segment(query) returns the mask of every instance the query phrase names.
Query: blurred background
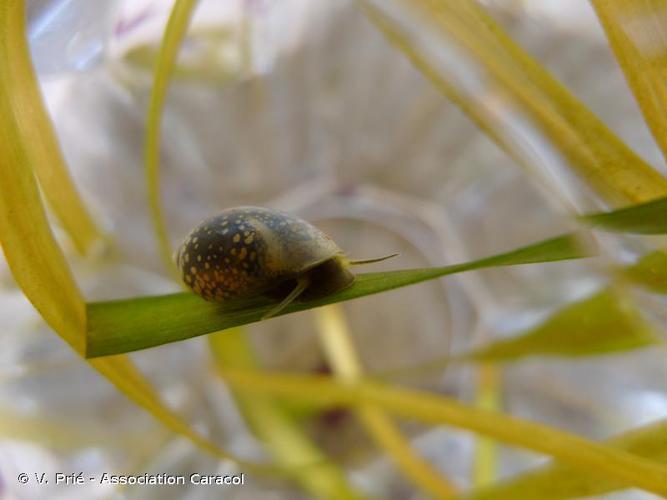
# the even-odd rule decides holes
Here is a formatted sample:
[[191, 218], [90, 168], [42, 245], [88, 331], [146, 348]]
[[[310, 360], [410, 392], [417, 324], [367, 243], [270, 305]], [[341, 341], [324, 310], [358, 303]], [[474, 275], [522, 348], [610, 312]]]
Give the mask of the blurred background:
[[[293, 212], [322, 228], [349, 254], [359, 258], [398, 252], [400, 257], [369, 267], [371, 271], [453, 264], [500, 252], [573, 229], [567, 210], [602, 206], [580, 183], [564, 174], [563, 162], [543, 138], [508, 105], [470, 61], [443, 46], [443, 62], [456, 82], [495, 117], [499, 126], [520, 145], [534, 169], [523, 170], [435, 89], [379, 32], [352, 1], [264, 0], [202, 0], [196, 11], [175, 72], [163, 119], [161, 159], [162, 199], [172, 246], [176, 247], [199, 221], [228, 206], [261, 205]], [[88, 301], [179, 291], [159, 256], [148, 208], [143, 163], [145, 124], [154, 62], [172, 2], [154, 0], [29, 0], [29, 35], [34, 64], [69, 167], [90, 209], [114, 241], [86, 259], [62, 242]], [[311, 497], [289, 483], [254, 477], [242, 488], [221, 490], [202, 487], [21, 486], [13, 480], [22, 470], [104, 472], [231, 473], [236, 469], [209, 456], [144, 414], [52, 335], [14, 283], [4, 261], [0, 263], [0, 498], [148, 498], [259, 498], [294, 499]], [[446, 361], [447, 357], [532, 327], [569, 301], [590, 295], [610, 279], [604, 263], [568, 262], [485, 270], [345, 303], [343, 308], [365, 372], [403, 385], [431, 390], [471, 403], [476, 399], [478, 366]], [[534, 357], [501, 369], [498, 407], [503, 411], [597, 439], [667, 416], [667, 374], [661, 350], [653, 349], [579, 360]], [[509, 33], [644, 158], [664, 172], [663, 163], [589, 4], [573, 0], [486, 0], [484, 4]], [[260, 461], [266, 454], [212, 366], [206, 340], [199, 338], [138, 352], [132, 356], [166, 399], [200, 431], [239, 455]], [[399, 474], [347, 410], [303, 415], [303, 427], [316, 443], [348, 471], [352, 482], [379, 499], [427, 498]], [[316, 374], [332, 371], [319, 340], [314, 312], [305, 312], [249, 326], [249, 335], [263, 367]], [[420, 454], [461, 488], [473, 486], [476, 436], [455, 429], [404, 424], [402, 428]], [[498, 446], [497, 477], [508, 477], [546, 460], [538, 455]], [[621, 260], [637, 251], [637, 245], [615, 237], [604, 241], [607, 260]], [[654, 498], [633, 489], [607, 498]]]

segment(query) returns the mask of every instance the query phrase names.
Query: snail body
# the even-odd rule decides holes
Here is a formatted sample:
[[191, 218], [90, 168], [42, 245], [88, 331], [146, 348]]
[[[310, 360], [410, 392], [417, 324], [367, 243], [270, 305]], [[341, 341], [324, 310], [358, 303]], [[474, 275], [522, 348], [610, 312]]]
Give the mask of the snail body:
[[349, 267], [362, 261], [350, 261], [331, 238], [311, 224], [297, 217], [278, 211], [259, 207], [244, 206], [227, 209], [204, 221], [193, 230], [177, 252], [176, 262], [184, 283], [195, 293], [207, 300], [217, 302], [263, 295], [283, 298], [282, 302], [264, 316], [273, 316], [298, 297], [310, 299], [325, 296], [351, 286], [355, 278]]

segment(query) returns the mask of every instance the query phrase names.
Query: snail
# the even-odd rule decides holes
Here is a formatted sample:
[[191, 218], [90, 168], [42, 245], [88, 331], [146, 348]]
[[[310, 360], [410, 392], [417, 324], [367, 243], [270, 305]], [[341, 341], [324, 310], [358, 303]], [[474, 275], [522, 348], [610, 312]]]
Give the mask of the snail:
[[238, 298], [248, 298], [260, 295], [282, 298], [281, 302], [265, 314], [262, 319], [274, 316], [297, 298], [308, 299], [320, 298], [349, 287], [355, 281], [355, 275], [349, 270], [350, 266], [382, 261], [398, 254], [364, 260], [350, 260], [330, 237], [306, 221], [283, 212], [259, 207], [243, 206], [227, 209], [199, 224], [189, 235], [176, 253], [176, 263], [184, 283], [195, 293], [208, 301], [223, 302]]

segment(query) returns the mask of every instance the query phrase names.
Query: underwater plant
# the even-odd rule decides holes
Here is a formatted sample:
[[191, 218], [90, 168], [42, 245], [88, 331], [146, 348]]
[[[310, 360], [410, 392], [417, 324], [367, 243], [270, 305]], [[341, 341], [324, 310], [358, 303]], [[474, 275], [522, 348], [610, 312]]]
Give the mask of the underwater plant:
[[[123, 46], [151, 10], [120, 19], [114, 29], [118, 52], [87, 81], [81, 75], [50, 118], [31, 58], [25, 1], [7, 0], [0, 10], [0, 239], [8, 269], [2, 269], [3, 315], [16, 315], [27, 299], [41, 317], [28, 340], [19, 338], [20, 326], [10, 326], [6, 344], [60, 352], [74, 372], [59, 383], [47, 358], [29, 359], [8, 347], [8, 358], [33, 376], [48, 378], [54, 401], [31, 399], [33, 421], [12, 406], [10, 393], [0, 414], [7, 436], [67, 450], [106, 450], [108, 458], [78, 458], [96, 474], [110, 467], [127, 474], [150, 471], [244, 473], [247, 483], [230, 494], [244, 498], [275, 492], [285, 498], [407, 498], [414, 492], [433, 498], [568, 498], [626, 490], [667, 496], [667, 420], [661, 369], [667, 265], [662, 236], [667, 232], [667, 181], [663, 168], [650, 165], [516, 42], [491, 12], [474, 0], [372, 0], [306, 7], [304, 3], [239, 2], [239, 11], [210, 26], [194, 0], [175, 1], [158, 48], [142, 40]], [[339, 248], [320, 259], [303, 261], [285, 278], [230, 301], [210, 302], [183, 287], [189, 268], [173, 258], [175, 246], [195, 224], [225, 208], [250, 204], [267, 205], [322, 245], [325, 238], [310, 222], [332, 234]], [[665, 113], [663, 1], [591, 0], [596, 16], [659, 150], [667, 152]], [[377, 271], [347, 274], [348, 256], [368, 258], [398, 252]], [[656, 407], [649, 420], [633, 412], [632, 387], [645, 387]], [[3, 459], [0, 470], [12, 492], [43, 492], [35, 482], [16, 484], [12, 459]], [[291, 15], [312, 23], [297, 42], [283, 35]], [[331, 273], [311, 273], [324, 262], [334, 263], [346, 283], [330, 285]], [[468, 147], [458, 130], [473, 134], [467, 119], [479, 130], [483, 146]], [[86, 496], [112, 494], [117, 485], [87, 486]], [[552, 458], [538, 467], [534, 456], [512, 455], [511, 446]], [[481, 152], [479, 157], [447, 155], [458, 146]], [[133, 404], [152, 417], [136, 422], [121, 415], [136, 415]], [[622, 390], [627, 373], [641, 374], [629, 391]], [[591, 424], [571, 422], [578, 411], [590, 416]], [[43, 345], [46, 330], [65, 342]], [[284, 231], [266, 238], [284, 246]], [[236, 235], [205, 243], [224, 246]], [[92, 370], [102, 376], [86, 389]], [[511, 397], [525, 405], [511, 412]], [[593, 407], [609, 394], [607, 408]], [[315, 282], [324, 292], [307, 294]]]

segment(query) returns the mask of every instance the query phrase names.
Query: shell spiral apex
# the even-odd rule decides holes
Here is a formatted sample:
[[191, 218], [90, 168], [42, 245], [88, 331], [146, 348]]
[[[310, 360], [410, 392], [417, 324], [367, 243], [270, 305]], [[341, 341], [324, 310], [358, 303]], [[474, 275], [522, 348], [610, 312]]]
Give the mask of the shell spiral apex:
[[350, 265], [363, 262], [350, 262], [331, 238], [311, 224], [297, 217], [278, 211], [259, 207], [243, 206], [225, 210], [199, 224], [189, 235], [176, 253], [176, 262], [183, 281], [193, 292], [210, 301], [220, 302], [238, 298], [247, 298], [259, 295], [267, 295], [283, 299], [281, 303], [266, 314], [265, 318], [276, 314], [296, 298], [317, 298], [333, 293], [349, 286], [354, 282], [354, 276], [349, 269]]

